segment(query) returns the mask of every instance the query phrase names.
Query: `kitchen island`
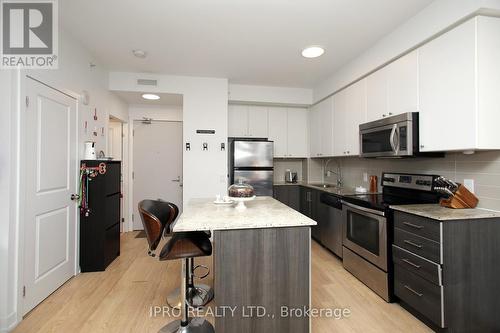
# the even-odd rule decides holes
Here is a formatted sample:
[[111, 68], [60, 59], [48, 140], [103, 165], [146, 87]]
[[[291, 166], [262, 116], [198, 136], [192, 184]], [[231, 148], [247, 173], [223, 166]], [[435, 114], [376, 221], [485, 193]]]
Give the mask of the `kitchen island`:
[[316, 222], [270, 197], [259, 197], [255, 200], [246, 203], [247, 209], [238, 209], [232, 206], [221, 206], [213, 204], [213, 199], [195, 199], [190, 201], [173, 228], [173, 232], [204, 231], [212, 231], [213, 241], [214, 279], [215, 305], [219, 311], [226, 309], [224, 316], [215, 316], [215, 328], [218, 333], [251, 333], [255, 332], [294, 333], [310, 332], [310, 319], [305, 311], [310, 307], [310, 266], [311, 244], [310, 229]]

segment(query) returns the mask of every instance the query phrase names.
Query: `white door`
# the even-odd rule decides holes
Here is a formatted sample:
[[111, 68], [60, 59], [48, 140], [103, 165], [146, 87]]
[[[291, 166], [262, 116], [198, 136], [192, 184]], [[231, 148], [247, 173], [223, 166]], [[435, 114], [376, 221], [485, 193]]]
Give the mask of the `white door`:
[[118, 121], [110, 121], [108, 125], [108, 132], [107, 155], [108, 157], [112, 157], [116, 160], [122, 160], [122, 123]]
[[76, 202], [71, 200], [71, 194], [76, 193], [77, 154], [76, 145], [76, 100], [66, 95], [28, 78], [26, 78], [26, 90], [29, 101], [26, 112], [25, 171], [24, 226], [24, 284], [25, 288], [24, 307], [24, 314], [28, 312], [75, 274], [75, 226], [77, 209]]
[[133, 226], [134, 230], [142, 230], [143, 226], [138, 211], [138, 203], [144, 199], [161, 199], [176, 204], [182, 212], [182, 122], [153, 121], [151, 124], [145, 124], [141, 122], [134, 122], [133, 151], [133, 170], [134, 174], [133, 183], [134, 207], [134, 217]]
[[282, 107], [270, 107], [268, 111], [269, 136], [269, 140], [274, 142], [274, 157], [285, 157], [288, 155], [287, 146], [287, 130], [286, 126], [287, 120], [287, 109]]
[[288, 111], [287, 122], [288, 140], [287, 144], [288, 148], [288, 157], [299, 157], [306, 158], [308, 155], [308, 113], [307, 109], [297, 108], [289, 108]]

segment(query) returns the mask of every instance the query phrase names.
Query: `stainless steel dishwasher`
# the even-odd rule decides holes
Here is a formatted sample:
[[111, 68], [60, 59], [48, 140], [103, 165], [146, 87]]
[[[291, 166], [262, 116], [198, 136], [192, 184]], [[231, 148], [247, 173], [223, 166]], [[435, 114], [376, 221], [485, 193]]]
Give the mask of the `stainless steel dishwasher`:
[[342, 202], [340, 197], [327, 193], [322, 193], [320, 197], [320, 204], [326, 206], [326, 212], [321, 231], [321, 244], [324, 246], [342, 259], [342, 246], [343, 224]]

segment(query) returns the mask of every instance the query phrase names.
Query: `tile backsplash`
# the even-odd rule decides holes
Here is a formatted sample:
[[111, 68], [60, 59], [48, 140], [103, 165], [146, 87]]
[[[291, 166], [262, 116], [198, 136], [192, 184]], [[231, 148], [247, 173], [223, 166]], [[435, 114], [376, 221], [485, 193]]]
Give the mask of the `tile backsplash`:
[[[348, 187], [352, 187], [361, 185], [368, 188], [369, 184], [363, 181], [363, 172], [369, 175], [377, 175], [380, 179], [382, 172], [403, 172], [441, 175], [460, 183], [464, 183], [464, 179], [473, 179], [475, 184], [474, 188], [475, 194], [480, 198], [479, 207], [493, 210], [500, 211], [500, 151], [488, 151], [486, 152], [477, 152], [471, 155], [465, 155], [461, 153], [447, 153], [444, 158], [385, 159], [369, 159], [353, 157], [343, 158], [334, 158], [329, 164], [329, 168], [334, 169], [337, 162], [341, 165], [344, 185]], [[324, 181], [330, 183], [336, 183], [336, 175], [322, 179], [325, 159], [312, 159], [309, 165], [309, 179], [316, 181]]]
[[284, 176], [287, 169], [289, 169], [293, 172], [297, 172], [298, 181], [306, 180], [306, 177], [303, 176], [307, 175], [306, 159], [274, 159], [274, 182], [285, 182]]

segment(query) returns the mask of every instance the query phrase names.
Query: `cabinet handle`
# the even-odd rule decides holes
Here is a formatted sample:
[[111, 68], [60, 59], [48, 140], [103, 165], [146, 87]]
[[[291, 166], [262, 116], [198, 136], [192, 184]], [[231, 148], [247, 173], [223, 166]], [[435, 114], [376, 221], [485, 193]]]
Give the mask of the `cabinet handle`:
[[383, 114], [382, 117], [385, 118], [386, 116], [386, 114]]
[[414, 263], [407, 259], [402, 259], [402, 261], [411, 266], [417, 269], [420, 269], [421, 267], [421, 266]]
[[420, 145], [420, 148], [424, 148], [425, 146], [424, 145]]
[[405, 243], [414, 247], [419, 248], [417, 249], [422, 249], [423, 246], [415, 243], [411, 241], [408, 240], [404, 240], [404, 244]]
[[389, 116], [393, 115], [393, 113], [391, 112], [389, 112]]
[[405, 288], [411, 292], [419, 297], [422, 297], [423, 295], [423, 294], [416, 291], [409, 286], [408, 285], [404, 285]]
[[424, 226], [414, 224], [407, 222], [403, 222], [403, 224], [409, 227], [420, 230], [424, 228]]

